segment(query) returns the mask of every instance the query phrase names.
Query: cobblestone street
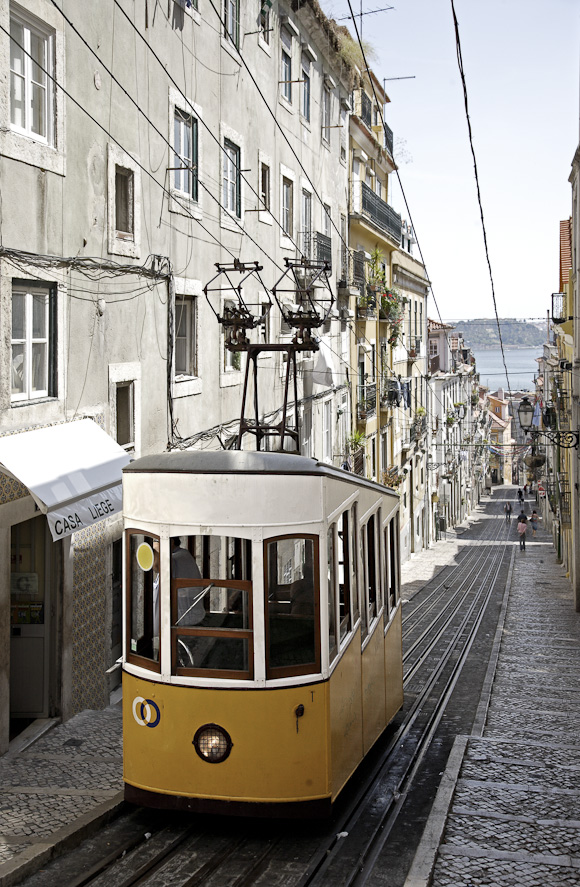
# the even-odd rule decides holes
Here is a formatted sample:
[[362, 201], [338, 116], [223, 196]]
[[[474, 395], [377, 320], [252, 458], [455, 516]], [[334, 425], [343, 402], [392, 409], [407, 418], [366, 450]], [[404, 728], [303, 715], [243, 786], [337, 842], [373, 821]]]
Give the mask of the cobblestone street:
[[[500, 623], [496, 640], [497, 662], [486, 716], [472, 736], [458, 738], [406, 887], [475, 887], [481, 885], [531, 887], [580, 885], [580, 741], [580, 615], [575, 613], [572, 590], [557, 559], [549, 536], [542, 528], [534, 539], [529, 536], [525, 553], [516, 549], [503, 630]], [[435, 858], [436, 846], [443, 837]]]
[[56, 727], [16, 755], [10, 752], [0, 760], [0, 783], [2, 787], [2, 798], [0, 802], [0, 885], [15, 883], [13, 878], [35, 870], [52, 856], [54, 847], [65, 846], [72, 836], [97, 823], [122, 801], [122, 740], [120, 707], [115, 706], [103, 711], [84, 711], [64, 724]]
[[[473, 735], [457, 738], [406, 887], [440, 887], [580, 885], [580, 745], [578, 741], [580, 722], [580, 616], [574, 612], [571, 586], [557, 562], [551, 539], [542, 527], [534, 539], [529, 538], [526, 552], [519, 552], [514, 528], [512, 572], [489, 666], [480, 707]], [[121, 712], [117, 703], [104, 711], [85, 711], [63, 725], [56, 726], [28, 747], [12, 749], [0, 762], [0, 778], [3, 790], [0, 806], [0, 887], [10, 886], [94, 829], [122, 803], [122, 757]], [[402, 597], [409, 600], [424, 583], [456, 560], [467, 523], [426, 551], [416, 555], [402, 567]], [[500, 490], [490, 499], [484, 499], [468, 521], [471, 525], [484, 515], [488, 519], [501, 508]]]

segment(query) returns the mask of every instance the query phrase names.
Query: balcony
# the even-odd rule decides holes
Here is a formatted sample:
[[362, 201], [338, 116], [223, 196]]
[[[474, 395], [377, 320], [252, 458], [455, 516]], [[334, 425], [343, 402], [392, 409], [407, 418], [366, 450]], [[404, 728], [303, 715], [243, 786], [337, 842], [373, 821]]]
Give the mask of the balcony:
[[568, 319], [566, 315], [566, 293], [552, 293], [552, 322], [556, 324], [564, 324]]
[[376, 383], [360, 386], [358, 389], [357, 412], [357, 418], [359, 422], [365, 422], [376, 415], [377, 401], [377, 388]]
[[330, 237], [320, 232], [313, 233], [314, 259], [319, 262], [327, 262], [331, 268], [332, 263], [332, 242]]
[[361, 119], [370, 129], [372, 124], [372, 101], [362, 89], [361, 91]]
[[401, 244], [401, 235], [402, 225], [401, 216], [397, 213], [368, 186], [363, 182], [355, 182], [353, 186], [352, 203], [352, 214], [361, 215], [371, 221], [375, 227], [389, 235], [397, 244]]
[[557, 480], [559, 492], [560, 519], [562, 528], [571, 528], [571, 494], [569, 481], [567, 475], [560, 473], [557, 476]]

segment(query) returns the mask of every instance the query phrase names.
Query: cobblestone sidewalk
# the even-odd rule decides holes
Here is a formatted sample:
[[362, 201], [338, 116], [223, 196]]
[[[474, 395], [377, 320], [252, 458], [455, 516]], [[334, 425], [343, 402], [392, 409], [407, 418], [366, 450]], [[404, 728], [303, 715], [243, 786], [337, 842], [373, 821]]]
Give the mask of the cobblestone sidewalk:
[[[526, 552], [516, 550], [503, 630], [497, 640], [497, 661], [487, 716], [471, 737], [458, 737], [419, 851], [405, 887], [481, 887], [566, 887], [580, 884], [580, 614], [575, 613], [572, 590], [546, 532], [539, 530], [535, 538], [528, 537]], [[422, 855], [432, 841], [430, 865]], [[439, 816], [439, 836], [433, 838]]]
[[11, 753], [0, 759], [0, 886], [15, 883], [16, 871], [21, 878], [28, 869], [33, 870], [50, 858], [56, 847], [100, 817], [104, 817], [122, 801], [122, 736], [120, 708], [112, 707], [103, 711], [85, 711], [47, 733], [15, 757]]

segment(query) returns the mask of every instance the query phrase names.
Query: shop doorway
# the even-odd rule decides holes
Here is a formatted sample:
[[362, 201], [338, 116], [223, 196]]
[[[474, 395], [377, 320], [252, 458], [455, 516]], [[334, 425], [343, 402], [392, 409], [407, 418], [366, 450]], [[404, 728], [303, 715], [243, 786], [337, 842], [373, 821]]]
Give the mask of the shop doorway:
[[54, 547], [47, 531], [47, 525], [45, 516], [38, 517], [14, 526], [11, 530], [11, 572], [10, 576], [11, 602], [10, 691], [10, 706], [11, 734], [15, 735], [33, 719], [49, 716], [50, 663], [51, 659], [51, 596], [54, 567], [51, 556]]

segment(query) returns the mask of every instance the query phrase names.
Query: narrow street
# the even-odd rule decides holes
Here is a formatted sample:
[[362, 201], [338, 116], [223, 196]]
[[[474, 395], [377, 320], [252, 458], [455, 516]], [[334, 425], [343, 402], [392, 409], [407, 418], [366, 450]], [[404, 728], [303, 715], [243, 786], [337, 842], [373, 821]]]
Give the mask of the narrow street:
[[[420, 772], [402, 810], [399, 821], [365, 879], [365, 884], [419, 887], [467, 884], [580, 884], [580, 824], [574, 813], [579, 794], [575, 786], [580, 757], [575, 744], [580, 711], [576, 680], [580, 667], [579, 650], [580, 620], [573, 608], [570, 589], [546, 532], [540, 527], [536, 537], [528, 539], [525, 554], [516, 547], [515, 526], [501, 527], [505, 497], [513, 497], [516, 489], [505, 486], [483, 501], [468, 523], [427, 551], [415, 556], [403, 568], [404, 612], [442, 578], [451, 589], [455, 567], [494, 529], [502, 534], [501, 546], [507, 544], [510, 567], [507, 590], [491, 601]], [[59, 861], [46, 868], [51, 857], [65, 854], [92, 833], [92, 847], [99, 844], [99, 830], [121, 810], [121, 717], [118, 702], [104, 712], [86, 712], [52, 729], [19, 752], [22, 739], [0, 763], [2, 792], [0, 885], [64, 883]], [[68, 871], [77, 864], [69, 858]]]

